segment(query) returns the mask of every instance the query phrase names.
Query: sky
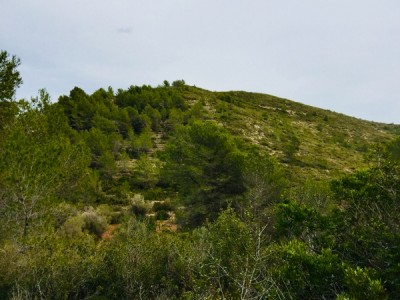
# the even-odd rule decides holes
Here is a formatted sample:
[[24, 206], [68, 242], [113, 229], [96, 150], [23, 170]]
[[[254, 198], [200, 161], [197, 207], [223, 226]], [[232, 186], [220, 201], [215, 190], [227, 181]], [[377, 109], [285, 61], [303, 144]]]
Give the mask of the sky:
[[17, 98], [29, 98], [37, 95], [39, 89], [45, 88], [55, 102], [60, 95], [66, 95], [77, 85], [89, 94], [100, 88], [125, 89], [132, 85], [160, 85], [165, 80], [184, 79], [187, 84], [214, 91], [240, 90], [270, 94], [314, 106], [373, 121], [400, 124], [400, 0], [394, 0], [164, 0], [0, 0], [0, 49], [21, 58], [20, 72], [24, 82], [17, 92]]

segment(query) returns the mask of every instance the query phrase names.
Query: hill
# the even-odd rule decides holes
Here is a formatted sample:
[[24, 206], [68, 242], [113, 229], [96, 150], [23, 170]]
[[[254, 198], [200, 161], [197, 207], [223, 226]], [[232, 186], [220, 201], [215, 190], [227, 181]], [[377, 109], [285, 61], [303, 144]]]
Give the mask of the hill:
[[157, 87], [132, 86], [125, 90], [100, 89], [89, 95], [77, 86], [53, 104], [43, 89], [32, 101], [0, 99], [0, 271], [0, 299], [346, 299], [397, 299], [400, 292], [399, 274], [400, 270], [400, 151], [399, 126], [366, 121], [272, 96], [238, 91], [214, 92], [185, 85], [183, 79]]
[[350, 172], [368, 166], [367, 154], [376, 144], [389, 142], [395, 138], [400, 131], [400, 125], [378, 123], [359, 119], [330, 111], [313, 107], [289, 100], [268, 95], [240, 91], [222, 92], [212, 92], [194, 87], [189, 87], [183, 92], [183, 97], [192, 105], [199, 102], [203, 104], [202, 118], [215, 121], [246, 142], [257, 146], [261, 150], [277, 158], [280, 162], [289, 167], [296, 178], [310, 177], [315, 178], [330, 178]]

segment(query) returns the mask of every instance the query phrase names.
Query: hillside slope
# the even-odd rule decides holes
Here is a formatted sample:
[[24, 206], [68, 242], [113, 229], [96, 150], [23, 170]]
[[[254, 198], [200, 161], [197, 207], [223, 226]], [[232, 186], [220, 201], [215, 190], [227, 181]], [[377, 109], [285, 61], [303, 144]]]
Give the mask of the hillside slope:
[[[185, 85], [183, 80], [159, 87], [133, 86], [126, 90], [99, 89], [90, 96], [77, 87], [51, 105], [45, 92], [31, 102], [15, 102], [15, 116], [8, 112], [9, 122], [0, 131], [0, 268], [0, 299], [135, 299], [139, 296], [143, 299], [398, 299], [400, 264], [400, 151], [399, 126], [369, 122], [267, 95], [241, 92], [212, 92]], [[381, 143], [388, 143], [377, 160], [372, 151]], [[357, 170], [368, 166], [368, 156], [371, 164], [369, 169]]]
[[198, 102], [203, 104], [202, 117], [216, 121], [236, 136], [241, 138], [248, 143], [256, 145], [261, 149], [291, 168], [296, 177], [329, 178], [367, 166], [366, 155], [376, 144], [388, 142], [394, 138], [400, 129], [399, 125], [377, 123], [363, 120], [269, 95], [238, 91], [226, 92], [212, 92], [190, 86], [184, 93], [184, 97], [192, 104]]

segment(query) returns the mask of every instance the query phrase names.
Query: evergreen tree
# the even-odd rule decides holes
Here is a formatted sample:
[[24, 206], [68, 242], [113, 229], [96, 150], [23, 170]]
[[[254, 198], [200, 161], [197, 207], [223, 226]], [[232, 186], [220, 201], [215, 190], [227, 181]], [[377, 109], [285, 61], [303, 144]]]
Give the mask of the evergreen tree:
[[244, 192], [243, 172], [244, 156], [236, 147], [233, 137], [227, 132], [213, 123], [194, 122], [192, 125], [178, 129], [176, 135], [167, 146], [167, 163], [164, 168], [164, 173], [169, 179], [172, 184], [176, 184], [180, 192], [180, 196], [186, 206], [187, 216], [187, 221], [186, 225], [193, 226], [201, 225], [206, 219], [213, 220], [218, 216], [220, 210], [226, 208], [229, 202]]

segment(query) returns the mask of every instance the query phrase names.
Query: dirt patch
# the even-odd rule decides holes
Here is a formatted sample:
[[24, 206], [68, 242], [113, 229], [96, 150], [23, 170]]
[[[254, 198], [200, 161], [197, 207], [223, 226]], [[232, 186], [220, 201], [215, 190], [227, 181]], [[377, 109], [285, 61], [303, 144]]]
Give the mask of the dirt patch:
[[113, 232], [118, 228], [119, 224], [111, 224], [107, 227], [106, 231], [102, 233], [101, 238], [103, 240], [108, 240], [112, 238], [113, 236]]

